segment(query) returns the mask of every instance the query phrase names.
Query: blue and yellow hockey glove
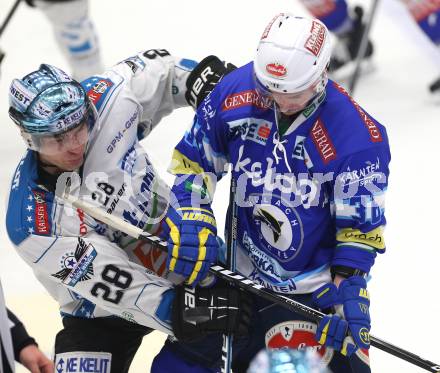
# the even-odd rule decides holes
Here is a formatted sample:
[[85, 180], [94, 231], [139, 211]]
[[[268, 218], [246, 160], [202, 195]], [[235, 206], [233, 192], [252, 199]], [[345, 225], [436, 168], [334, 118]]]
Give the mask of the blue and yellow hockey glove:
[[210, 207], [206, 205], [199, 208], [193, 207], [180, 207], [176, 209], [170, 206], [164, 221], [163, 226], [164, 230], [163, 234], [166, 238], [168, 242], [168, 255], [167, 264], [169, 271], [177, 273], [185, 277], [187, 284], [194, 286], [201, 280], [205, 278], [212, 263], [216, 262], [219, 244], [216, 238], [216, 223], [215, 218]]
[[[316, 290], [313, 294], [313, 302], [320, 308], [324, 310], [334, 306], [339, 314], [328, 315], [322, 319], [318, 325], [316, 336], [317, 341], [321, 344], [339, 350], [343, 354], [349, 356], [359, 348], [368, 349], [370, 345], [369, 333], [370, 329], [369, 298], [365, 278], [358, 276], [353, 276], [342, 281], [338, 289], [333, 283], [329, 283]], [[350, 335], [346, 336], [347, 326], [350, 331]]]

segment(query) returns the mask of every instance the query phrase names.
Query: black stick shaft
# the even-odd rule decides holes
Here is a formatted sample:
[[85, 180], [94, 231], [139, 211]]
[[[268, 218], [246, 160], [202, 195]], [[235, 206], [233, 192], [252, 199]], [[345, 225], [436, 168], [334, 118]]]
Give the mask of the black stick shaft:
[[[231, 172], [231, 178], [229, 200], [229, 213], [228, 230], [226, 254], [227, 268], [231, 271], [235, 271], [236, 263], [236, 249], [237, 227], [236, 205], [235, 201], [236, 191], [236, 182]], [[232, 357], [233, 334], [225, 334], [223, 337], [222, 356], [223, 364], [222, 373], [231, 373]]]
[[356, 55], [355, 69], [349, 84], [349, 88], [348, 92], [352, 97], [354, 95], [354, 91], [356, 87], [357, 82], [360, 75], [361, 64], [367, 50], [368, 42], [370, 31], [375, 15], [378, 6], [379, 0], [373, 0], [373, 5], [372, 3], [370, 14], [363, 33], [360, 45], [357, 56]]

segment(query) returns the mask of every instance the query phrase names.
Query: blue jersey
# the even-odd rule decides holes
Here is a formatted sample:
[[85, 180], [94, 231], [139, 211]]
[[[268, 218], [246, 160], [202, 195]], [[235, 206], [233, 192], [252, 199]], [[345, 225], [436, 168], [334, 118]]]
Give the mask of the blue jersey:
[[[389, 171], [390, 152], [385, 128], [362, 108], [335, 82], [329, 81], [326, 90], [312, 101], [292, 123], [280, 123], [275, 107], [256, 90], [252, 62], [227, 75], [198, 108], [193, 125], [176, 147], [170, 172], [192, 178], [194, 174], [214, 175], [215, 181], [220, 179], [228, 168], [228, 163], [232, 164], [232, 175], [238, 183], [237, 202], [238, 208], [237, 269], [250, 278], [276, 291], [286, 293], [309, 293], [330, 280], [330, 266], [346, 266], [369, 272], [377, 254], [385, 251], [383, 231], [385, 225], [384, 200]], [[188, 183], [176, 183], [172, 190], [177, 194], [186, 192]]]

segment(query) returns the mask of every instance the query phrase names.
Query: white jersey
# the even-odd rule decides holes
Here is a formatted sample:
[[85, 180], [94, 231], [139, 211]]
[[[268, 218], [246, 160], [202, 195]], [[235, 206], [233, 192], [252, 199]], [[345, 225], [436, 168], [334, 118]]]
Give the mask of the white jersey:
[[[29, 150], [17, 167], [11, 186], [7, 216], [7, 231], [20, 256], [32, 267], [35, 274], [48, 291], [59, 302], [61, 314], [89, 318], [116, 315], [126, 319], [171, 334], [169, 315], [172, 284], [165, 269], [166, 255], [150, 248], [145, 242], [135, 241], [110, 229], [57, 197], [54, 192], [55, 186], [43, 181], [34, 152]], [[130, 223], [154, 233], [158, 229], [160, 220], [166, 210], [169, 190], [164, 182], [160, 180], [138, 138], [147, 135], [161, 119], [176, 108], [188, 105], [184, 97], [186, 80], [192, 67], [188, 60], [176, 60], [163, 50], [141, 53], [120, 63], [102, 75], [88, 78], [82, 84], [98, 111], [99, 119], [92, 133], [84, 163], [78, 177], [72, 177], [71, 193], [79, 195], [110, 213], [122, 217]], [[58, 184], [62, 187], [66, 177], [59, 177]]]

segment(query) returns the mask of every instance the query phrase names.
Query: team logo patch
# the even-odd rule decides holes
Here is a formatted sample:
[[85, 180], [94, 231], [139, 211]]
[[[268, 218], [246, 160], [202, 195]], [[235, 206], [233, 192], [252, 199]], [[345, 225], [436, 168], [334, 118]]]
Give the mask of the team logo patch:
[[77, 351], [73, 352], [60, 353], [55, 356], [55, 373], [110, 373], [112, 356], [110, 353], [102, 352], [90, 352]]
[[256, 204], [253, 209], [253, 216], [255, 224], [258, 228], [259, 240], [265, 243], [265, 249], [282, 262], [287, 262], [293, 259], [299, 252], [303, 245], [304, 234], [302, 222], [296, 210], [292, 207], [283, 203], [274, 196], [272, 204]]
[[96, 250], [91, 243], [86, 243], [82, 238], [78, 237], [78, 243], [75, 252], [69, 252], [63, 255], [60, 262], [62, 269], [56, 273], [51, 275], [57, 278], [61, 279], [63, 283], [69, 286], [75, 286], [80, 281], [85, 281], [90, 279], [94, 275], [93, 264], [92, 264], [97, 255]]
[[333, 349], [320, 345], [315, 338], [317, 327], [315, 323], [304, 321], [287, 321], [276, 325], [267, 332], [265, 338], [266, 347], [272, 349], [289, 348], [299, 350], [312, 349], [317, 352], [320, 356], [324, 365], [328, 365], [332, 358], [334, 353]]
[[111, 80], [97, 77], [93, 77], [86, 80], [83, 84], [86, 88], [88, 97], [92, 101], [95, 106], [99, 107], [102, 103], [106, 95], [108, 94], [109, 90], [114, 84]]
[[278, 78], [284, 77], [287, 73], [287, 68], [281, 64], [277, 63], [271, 63], [266, 65], [266, 71], [270, 74]]

